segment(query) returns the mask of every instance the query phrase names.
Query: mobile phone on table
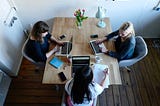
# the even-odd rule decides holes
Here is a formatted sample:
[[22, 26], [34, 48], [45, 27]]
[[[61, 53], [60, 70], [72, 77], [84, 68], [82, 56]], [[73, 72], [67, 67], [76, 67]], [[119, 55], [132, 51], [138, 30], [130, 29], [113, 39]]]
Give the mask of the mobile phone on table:
[[62, 34], [64, 35], [59, 36], [58, 40], [59, 39], [60, 40], [64, 39], [66, 35]]
[[61, 81], [63, 81], [67, 80], [67, 79], [63, 72], [59, 72], [61, 73], [58, 73], [59, 78], [60, 76]]
[[89, 36], [92, 38], [98, 38], [98, 34], [94, 34]]

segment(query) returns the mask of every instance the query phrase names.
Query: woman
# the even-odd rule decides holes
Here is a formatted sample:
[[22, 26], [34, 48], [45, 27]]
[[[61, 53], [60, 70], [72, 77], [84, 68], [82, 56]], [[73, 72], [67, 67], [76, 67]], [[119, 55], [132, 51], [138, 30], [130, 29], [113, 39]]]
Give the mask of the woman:
[[71, 105], [68, 106], [92, 106], [93, 102], [93, 99], [97, 97], [100, 93], [101, 94], [104, 88], [103, 85], [104, 87], [104, 82], [106, 78], [106, 74], [108, 73], [108, 70], [105, 70], [104, 72], [105, 76], [103, 80], [102, 80], [100, 84], [97, 83], [93, 81], [93, 73], [91, 68], [89, 67], [85, 67], [81, 70], [76, 70], [74, 77], [74, 78], [68, 81], [65, 86], [65, 89], [68, 95], [69, 95], [69, 99], [66, 101], [70, 101], [67, 103]]
[[105, 41], [107, 41], [112, 38], [118, 35], [118, 37], [116, 39], [115, 44], [116, 52], [107, 50], [108, 51], [103, 52], [105, 53], [112, 57], [114, 57], [118, 59], [119, 61], [122, 60], [131, 58], [133, 56], [135, 45], [136, 44], [134, 31], [133, 24], [130, 22], [126, 22], [119, 28], [120, 29], [116, 31], [109, 34], [110, 35], [105, 36], [105, 38], [97, 40], [97, 43], [101, 43]]
[[35, 23], [32, 30], [28, 41], [26, 45], [26, 47], [27, 55], [33, 59], [34, 61], [39, 62], [43, 62], [45, 63], [48, 57], [52, 55], [55, 51], [56, 53], [56, 49], [58, 48], [55, 48], [50, 51], [49, 52], [49, 48], [50, 42], [48, 41], [53, 41], [59, 45], [62, 45], [63, 43], [59, 41], [58, 41], [52, 36], [51, 35], [48, 31], [49, 31], [49, 27], [46, 23], [42, 21], [37, 21], [39, 22]]

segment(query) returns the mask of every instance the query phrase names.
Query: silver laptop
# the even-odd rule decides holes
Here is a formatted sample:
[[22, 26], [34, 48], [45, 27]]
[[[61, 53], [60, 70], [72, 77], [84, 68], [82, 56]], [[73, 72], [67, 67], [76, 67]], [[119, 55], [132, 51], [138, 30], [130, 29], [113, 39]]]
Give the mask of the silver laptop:
[[106, 47], [105, 47], [104, 43], [97, 44], [96, 41], [97, 40], [93, 40], [89, 42], [91, 48], [94, 54], [96, 55], [103, 54], [101, 53], [107, 51]]
[[70, 41], [66, 41], [62, 42], [65, 44], [62, 46], [60, 46], [59, 50], [54, 54], [60, 56], [65, 56], [69, 55], [70, 51], [71, 53], [72, 47], [72, 42], [73, 38], [71, 37]]

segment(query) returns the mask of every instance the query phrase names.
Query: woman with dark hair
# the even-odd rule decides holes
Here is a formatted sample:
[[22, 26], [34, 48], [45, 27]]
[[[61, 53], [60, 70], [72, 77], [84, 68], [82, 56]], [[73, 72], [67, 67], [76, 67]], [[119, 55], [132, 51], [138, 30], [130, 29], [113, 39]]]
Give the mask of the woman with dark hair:
[[52, 42], [52, 41], [58, 44], [58, 45], [62, 45], [63, 43], [57, 40], [47, 31], [49, 31], [49, 27], [46, 23], [42, 21], [39, 21], [35, 23], [31, 32], [30, 35], [29, 39], [26, 45], [26, 51], [28, 52], [26, 52], [28, 56], [32, 58], [34, 61], [39, 62], [43, 62], [45, 63], [48, 57], [52, 55], [54, 53], [55, 53], [57, 48], [55, 48], [50, 51], [49, 50], [50, 42]]
[[107, 70], [106, 72], [104, 71], [105, 76], [101, 83], [102, 84], [99, 84], [93, 81], [93, 73], [91, 68], [89, 67], [85, 67], [81, 70], [76, 70], [74, 77], [74, 78], [70, 80], [66, 83], [65, 88], [66, 91], [69, 96], [69, 101], [68, 103], [72, 106], [92, 106], [93, 102], [93, 99], [97, 97], [100, 93], [101, 94], [104, 89], [104, 82], [106, 78]]
[[119, 61], [124, 59], [128, 59], [132, 57], [134, 52], [134, 50], [136, 43], [134, 30], [133, 25], [131, 22], [126, 22], [121, 25], [121, 26], [118, 30], [111, 33], [105, 36], [104, 38], [97, 40], [97, 43], [101, 43], [105, 41], [107, 41], [112, 38], [117, 36], [117, 38], [115, 40], [115, 44], [116, 52], [114, 51], [110, 51], [108, 50], [103, 53], [105, 53], [110, 56], [113, 57], [117, 58]]

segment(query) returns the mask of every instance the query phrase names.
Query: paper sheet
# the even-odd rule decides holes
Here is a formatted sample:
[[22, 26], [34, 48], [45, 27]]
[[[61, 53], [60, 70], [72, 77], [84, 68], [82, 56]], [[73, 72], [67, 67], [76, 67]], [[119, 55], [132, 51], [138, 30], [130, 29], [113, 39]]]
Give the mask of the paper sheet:
[[[107, 65], [101, 64], [94, 64], [93, 68], [92, 66], [94, 77], [94, 81], [98, 83], [99, 85], [104, 78], [104, 71], [103, 73], [104, 69], [108, 68], [108, 72], [109, 74], [109, 69]], [[104, 83], [104, 88], [108, 88], [109, 84], [110, 84], [109, 81], [109, 76], [107, 73], [106, 79]]]

